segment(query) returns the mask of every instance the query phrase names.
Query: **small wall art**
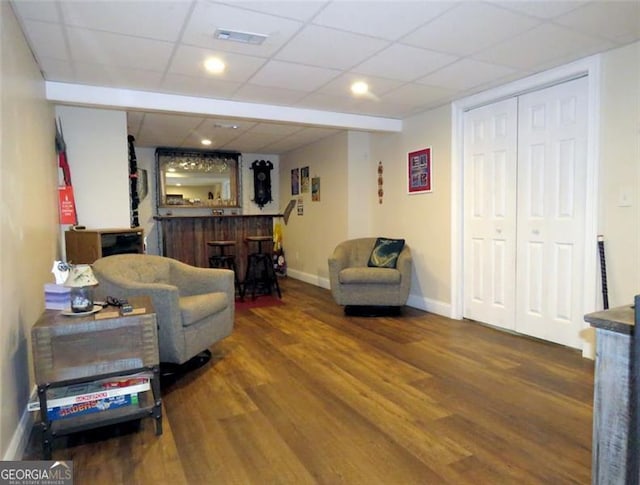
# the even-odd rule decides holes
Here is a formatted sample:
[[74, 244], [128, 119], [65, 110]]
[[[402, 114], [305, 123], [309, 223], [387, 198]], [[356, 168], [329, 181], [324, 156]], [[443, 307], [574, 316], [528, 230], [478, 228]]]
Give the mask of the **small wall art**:
[[308, 193], [310, 190], [309, 167], [308, 166], [300, 168], [301, 193]]
[[291, 195], [297, 195], [300, 193], [299, 188], [300, 188], [299, 181], [299, 168], [296, 168], [291, 170]]
[[313, 201], [320, 201], [320, 177], [313, 177], [311, 182], [312, 200]]
[[408, 194], [424, 193], [432, 191], [432, 156], [431, 147], [426, 147], [428, 148], [408, 153]]

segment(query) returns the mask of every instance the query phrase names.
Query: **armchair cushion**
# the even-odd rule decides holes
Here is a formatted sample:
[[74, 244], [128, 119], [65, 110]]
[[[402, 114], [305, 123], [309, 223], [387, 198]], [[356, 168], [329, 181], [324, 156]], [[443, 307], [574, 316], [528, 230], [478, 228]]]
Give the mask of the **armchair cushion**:
[[401, 275], [399, 271], [389, 268], [380, 268], [357, 267], [353, 268], [345, 268], [338, 273], [339, 282], [343, 284], [364, 284], [371, 283], [396, 285], [400, 283]]
[[182, 318], [182, 325], [186, 327], [205, 318], [210, 315], [216, 314], [224, 310], [229, 305], [225, 293], [208, 293], [205, 294], [181, 297], [179, 300], [179, 305]]
[[381, 238], [377, 238], [368, 261], [368, 267], [391, 268], [395, 268], [399, 255], [403, 248], [405, 243], [405, 239], [397, 239]]

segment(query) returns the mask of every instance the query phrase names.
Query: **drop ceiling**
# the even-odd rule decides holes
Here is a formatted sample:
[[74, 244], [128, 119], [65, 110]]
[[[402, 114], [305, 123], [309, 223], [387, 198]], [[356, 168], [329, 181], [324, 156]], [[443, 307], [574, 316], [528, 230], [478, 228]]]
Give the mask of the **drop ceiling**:
[[[309, 109], [337, 116], [347, 113], [385, 119], [401, 119], [447, 103], [455, 99], [600, 52], [640, 40], [640, 2], [636, 1], [322, 1], [116, 1], [12, 0], [13, 7], [46, 81], [123, 89], [253, 104], [258, 113], [262, 105]], [[329, 122], [302, 118], [299, 123], [276, 122], [259, 117], [227, 118], [219, 115], [128, 110], [128, 127], [138, 146], [199, 147], [202, 136], [213, 140], [212, 148], [276, 154], [285, 152], [340, 131]], [[213, 33], [220, 28], [267, 35], [262, 45], [216, 39]], [[222, 58], [228, 67], [222, 75], [214, 76], [203, 70], [203, 60], [212, 55]], [[354, 98], [348, 88], [356, 79], [368, 82], [371, 94], [363, 98]]]

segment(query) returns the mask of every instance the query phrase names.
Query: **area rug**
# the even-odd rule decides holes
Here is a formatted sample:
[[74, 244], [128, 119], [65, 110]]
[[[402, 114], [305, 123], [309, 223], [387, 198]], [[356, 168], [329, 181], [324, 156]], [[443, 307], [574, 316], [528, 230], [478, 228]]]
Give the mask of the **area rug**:
[[241, 311], [264, 307], [275, 306], [285, 304], [282, 300], [276, 296], [270, 295], [258, 295], [253, 301], [250, 295], [246, 295], [244, 301], [236, 299], [235, 303], [235, 307], [236, 311]]

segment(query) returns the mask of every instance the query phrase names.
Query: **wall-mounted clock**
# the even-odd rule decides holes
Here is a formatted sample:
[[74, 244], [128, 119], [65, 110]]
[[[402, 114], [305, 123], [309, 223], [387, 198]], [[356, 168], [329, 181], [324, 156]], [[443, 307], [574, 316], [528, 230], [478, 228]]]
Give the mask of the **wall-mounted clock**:
[[253, 175], [254, 183], [254, 197], [253, 201], [261, 208], [266, 204], [272, 201], [271, 186], [271, 178], [270, 173], [273, 168], [273, 164], [269, 161], [261, 160], [255, 160], [252, 164], [250, 168], [254, 171]]

